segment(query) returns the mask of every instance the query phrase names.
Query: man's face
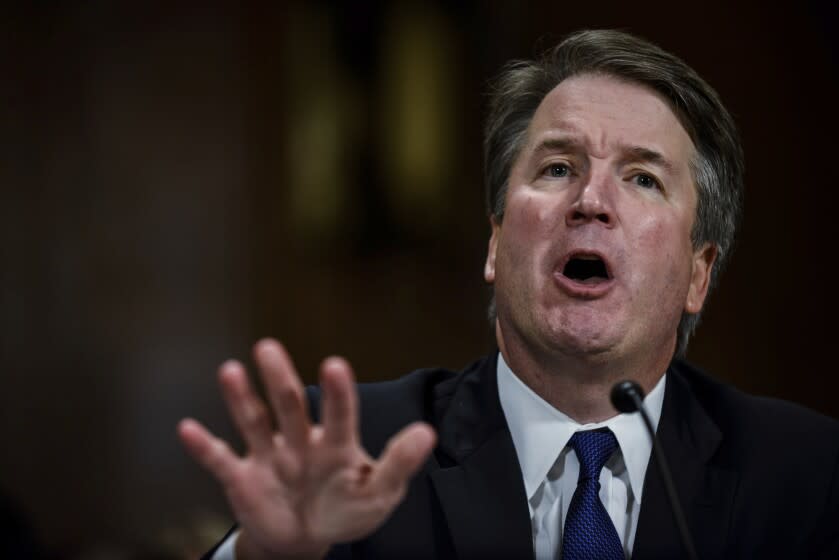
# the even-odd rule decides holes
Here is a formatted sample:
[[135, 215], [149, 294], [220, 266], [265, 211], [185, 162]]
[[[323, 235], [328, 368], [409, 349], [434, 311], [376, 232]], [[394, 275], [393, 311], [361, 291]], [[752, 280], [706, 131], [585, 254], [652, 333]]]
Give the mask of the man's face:
[[692, 141], [664, 99], [650, 89], [607, 76], [586, 74], [564, 80], [545, 97], [532, 119], [525, 144], [511, 170], [503, 222], [493, 221], [485, 272], [486, 281], [495, 284], [500, 345], [522, 344], [531, 352], [576, 356], [631, 357], [673, 352], [678, 322], [683, 311], [698, 313], [705, 298], [711, 267], [716, 254], [714, 247], [693, 248], [690, 237], [696, 210], [697, 196], [689, 166], [695, 151]]

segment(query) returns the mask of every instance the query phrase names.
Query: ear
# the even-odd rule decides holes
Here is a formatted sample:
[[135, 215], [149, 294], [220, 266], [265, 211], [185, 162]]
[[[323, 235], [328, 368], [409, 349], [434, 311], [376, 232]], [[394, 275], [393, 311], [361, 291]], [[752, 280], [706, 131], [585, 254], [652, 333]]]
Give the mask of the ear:
[[685, 312], [695, 314], [700, 312], [703, 306], [708, 291], [712, 269], [718, 253], [716, 245], [706, 243], [699, 249], [694, 252], [691, 280], [685, 303]]
[[490, 223], [492, 232], [488, 244], [488, 250], [484, 270], [484, 278], [487, 283], [493, 284], [495, 280], [495, 267], [497, 246], [500, 233], [501, 224], [497, 220], [494, 215], [490, 215]]

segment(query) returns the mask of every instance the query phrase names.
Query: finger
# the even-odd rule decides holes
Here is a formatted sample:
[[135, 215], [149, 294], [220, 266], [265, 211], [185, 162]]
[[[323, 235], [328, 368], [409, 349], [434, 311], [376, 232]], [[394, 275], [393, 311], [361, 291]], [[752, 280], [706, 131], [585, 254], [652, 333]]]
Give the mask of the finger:
[[267, 451], [272, 446], [272, 428], [267, 409], [251, 388], [244, 367], [238, 362], [231, 360], [221, 365], [219, 369], [219, 380], [227, 406], [233, 420], [249, 449], [256, 454], [261, 454]]
[[[301, 478], [307, 474], [306, 469], [306, 459], [305, 455], [290, 448], [283, 434], [279, 433], [275, 433], [272, 438], [273, 459], [272, 463], [275, 471], [281, 480], [285, 481], [292, 485], [300, 483]], [[312, 427], [313, 431], [319, 429], [316, 427]]]
[[268, 396], [278, 423], [287, 443], [290, 448], [299, 450], [305, 447], [309, 439], [310, 425], [307, 405], [302, 384], [297, 374], [291, 359], [282, 345], [277, 340], [265, 339], [255, 345], [254, 355], [265, 383]]
[[408, 480], [415, 474], [428, 457], [436, 442], [436, 435], [434, 431], [428, 424], [417, 422], [408, 426], [391, 438], [380, 458], [379, 463], [372, 476], [371, 484], [377, 491], [390, 492], [400, 491]]
[[234, 477], [234, 473], [239, 462], [238, 458], [224, 441], [214, 436], [199, 423], [191, 419], [183, 419], [178, 426], [178, 435], [192, 457], [215, 477], [223, 485], [227, 487]]
[[327, 442], [335, 444], [340, 444], [357, 440], [357, 427], [358, 423], [357, 414], [357, 395], [351, 368], [347, 361], [338, 357], [332, 357], [325, 360], [321, 366], [320, 379], [323, 391], [322, 410], [322, 422], [324, 430], [324, 437]]

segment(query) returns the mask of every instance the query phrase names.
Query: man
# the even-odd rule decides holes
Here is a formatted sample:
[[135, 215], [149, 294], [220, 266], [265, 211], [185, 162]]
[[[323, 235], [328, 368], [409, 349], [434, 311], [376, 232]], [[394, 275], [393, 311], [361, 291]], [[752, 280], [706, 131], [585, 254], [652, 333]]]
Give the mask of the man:
[[617, 414], [610, 403], [609, 390], [621, 379], [632, 379], [642, 386], [700, 558], [839, 557], [839, 425], [834, 421], [784, 402], [749, 397], [715, 381], [680, 361], [707, 296], [729, 254], [740, 209], [743, 161], [734, 123], [713, 90], [679, 59], [642, 40], [612, 30], [573, 34], [538, 61], [510, 65], [495, 84], [485, 138], [487, 198], [492, 232], [483, 276], [495, 289], [493, 316], [499, 351], [460, 372], [422, 369], [396, 381], [359, 387], [357, 400], [349, 365], [338, 357], [326, 360], [321, 369], [321, 388], [304, 391], [284, 348], [271, 339], [258, 343], [254, 352], [270, 399], [267, 407], [253, 394], [240, 363], [223, 363], [219, 378], [232, 415], [249, 449], [242, 458], [193, 420], [185, 420], [178, 429], [187, 448], [222, 484], [239, 524], [213, 557], [260, 558], [624, 558], [676, 558], [685, 556], [657, 466], [650, 461], [651, 443], [637, 414]]

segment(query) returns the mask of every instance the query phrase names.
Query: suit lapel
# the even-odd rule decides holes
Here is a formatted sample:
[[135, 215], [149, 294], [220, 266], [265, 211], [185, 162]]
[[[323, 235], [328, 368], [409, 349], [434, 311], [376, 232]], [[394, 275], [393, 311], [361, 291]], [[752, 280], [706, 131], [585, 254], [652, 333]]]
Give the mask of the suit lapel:
[[[699, 558], [714, 558], [722, 556], [727, 540], [736, 479], [735, 473], [713, 466], [711, 459], [722, 438], [721, 432], [696, 399], [685, 379], [674, 364], [668, 372], [663, 409], [656, 436], [658, 447], [664, 450]], [[685, 556], [657, 464], [651, 456], [645, 479], [642, 501], [633, 552], [633, 558], [675, 558]]]
[[436, 452], [436, 458], [441, 467], [431, 473], [431, 480], [446, 520], [457, 558], [533, 558], [530, 518], [521, 471], [510, 433], [500, 405], [497, 388], [496, 356], [480, 363], [476, 368], [440, 387], [435, 395], [435, 410], [438, 420], [440, 443]]

